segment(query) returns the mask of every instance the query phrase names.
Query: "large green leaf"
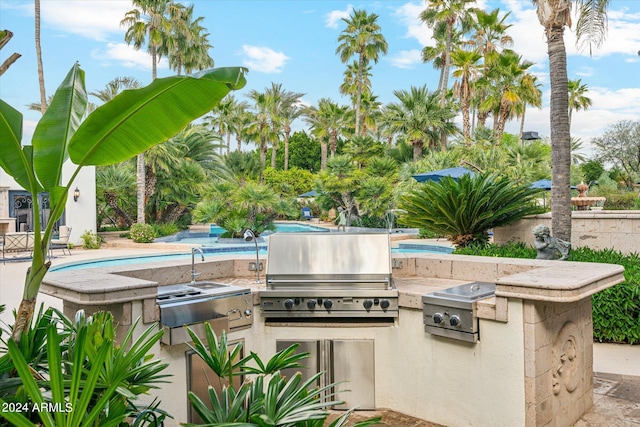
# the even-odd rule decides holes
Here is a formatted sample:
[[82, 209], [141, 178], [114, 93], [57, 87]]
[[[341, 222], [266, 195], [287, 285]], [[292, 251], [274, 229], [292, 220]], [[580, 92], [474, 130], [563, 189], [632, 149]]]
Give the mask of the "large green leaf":
[[31, 167], [30, 163], [26, 162], [21, 146], [23, 117], [21, 113], [2, 100], [0, 98], [0, 153], [0, 166], [24, 188], [29, 190], [29, 171]]
[[241, 67], [212, 69], [197, 76], [179, 76], [157, 79], [145, 88], [124, 91], [108, 103], [95, 110], [82, 124], [69, 143], [69, 155], [74, 163], [80, 165], [107, 165], [121, 162], [145, 151], [154, 145], [162, 142], [173, 136], [196, 118], [200, 117], [212, 109], [229, 91], [242, 88], [246, 83], [244, 75], [247, 70]]
[[[87, 101], [87, 95], [85, 87], [85, 74], [77, 62], [71, 69], [57, 90], [50, 105], [36, 127], [33, 137], [34, 165], [36, 176], [46, 191], [50, 191], [54, 187], [61, 184], [62, 165], [68, 159], [67, 144], [80, 125], [86, 111]], [[55, 205], [60, 200], [55, 199]]]

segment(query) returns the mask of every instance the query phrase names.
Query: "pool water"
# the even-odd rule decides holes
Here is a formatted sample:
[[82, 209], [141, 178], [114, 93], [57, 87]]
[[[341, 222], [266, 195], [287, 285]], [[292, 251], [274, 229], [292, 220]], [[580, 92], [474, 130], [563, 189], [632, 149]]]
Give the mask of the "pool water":
[[[286, 233], [293, 232], [328, 232], [329, 230], [325, 228], [306, 224], [292, 223], [287, 223], [275, 222], [276, 232], [282, 232]], [[218, 237], [223, 234], [227, 230], [215, 224], [210, 224], [209, 237]], [[273, 233], [269, 231], [262, 234], [269, 234]]]
[[[64, 264], [57, 266], [51, 267], [49, 271], [67, 271], [92, 268], [99, 268], [147, 263], [180, 260], [188, 260], [193, 255], [189, 252], [187, 253], [155, 254], [153, 255], [93, 260]], [[452, 249], [448, 247], [442, 246], [422, 244], [405, 244], [401, 243], [398, 248], [392, 248], [392, 254], [405, 253], [451, 253]], [[255, 254], [255, 245], [249, 245], [246, 247], [220, 247], [216, 248], [204, 247], [202, 249], [207, 258], [210, 256]], [[267, 254], [267, 247], [263, 245], [258, 247], [258, 251], [261, 256]]]

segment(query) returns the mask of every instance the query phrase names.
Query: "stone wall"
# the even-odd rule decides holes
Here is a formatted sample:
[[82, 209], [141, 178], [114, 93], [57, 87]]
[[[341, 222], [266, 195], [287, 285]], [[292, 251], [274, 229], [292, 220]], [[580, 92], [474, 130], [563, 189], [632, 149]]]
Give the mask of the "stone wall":
[[[612, 249], [625, 253], [640, 252], [640, 214], [639, 210], [632, 211], [572, 211], [572, 247], [588, 247], [595, 250], [606, 249]], [[511, 225], [494, 229], [494, 243], [503, 244], [510, 241], [523, 242], [532, 247], [534, 238], [532, 230], [537, 224], [545, 224], [551, 228], [551, 213], [525, 217]]]

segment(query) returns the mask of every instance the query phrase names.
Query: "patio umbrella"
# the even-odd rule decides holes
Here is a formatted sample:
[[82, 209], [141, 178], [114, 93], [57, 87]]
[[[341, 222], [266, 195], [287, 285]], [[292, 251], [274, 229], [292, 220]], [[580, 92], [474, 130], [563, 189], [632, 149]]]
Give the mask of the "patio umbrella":
[[[542, 179], [532, 183], [529, 188], [534, 188], [547, 190], [551, 190], [551, 180], [549, 179]], [[569, 188], [573, 189], [576, 189], [576, 186], [572, 186]]]
[[305, 193], [299, 195], [298, 197], [303, 198], [307, 197], [310, 198], [315, 197], [318, 195], [316, 191], [314, 190], [312, 190]]
[[449, 176], [455, 180], [460, 177], [466, 174], [474, 175], [474, 172], [470, 170], [463, 167], [454, 167], [456, 168], [451, 168], [417, 174], [411, 176], [419, 182], [432, 181], [438, 182], [442, 177]]
[[542, 179], [532, 183], [529, 188], [543, 189], [547, 190], [551, 190], [551, 180], [547, 179]]

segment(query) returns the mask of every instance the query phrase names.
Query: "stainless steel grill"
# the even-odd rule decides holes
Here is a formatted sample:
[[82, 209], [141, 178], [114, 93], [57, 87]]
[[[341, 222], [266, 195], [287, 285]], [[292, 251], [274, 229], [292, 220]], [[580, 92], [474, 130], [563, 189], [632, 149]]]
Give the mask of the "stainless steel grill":
[[260, 292], [261, 309], [265, 318], [307, 319], [312, 318], [394, 318], [398, 316], [398, 293], [392, 279], [390, 239], [388, 234], [322, 233], [276, 233], [269, 237], [266, 277], [266, 289]]
[[190, 341], [190, 338], [184, 326], [189, 326], [199, 336], [203, 336], [204, 329], [203, 322], [209, 322], [215, 330], [222, 329], [229, 330], [252, 325], [252, 297], [250, 289], [212, 282], [196, 282], [196, 283], [172, 285], [159, 287], [156, 301], [160, 308], [160, 322], [165, 332], [162, 339], [163, 344], [173, 345]]

